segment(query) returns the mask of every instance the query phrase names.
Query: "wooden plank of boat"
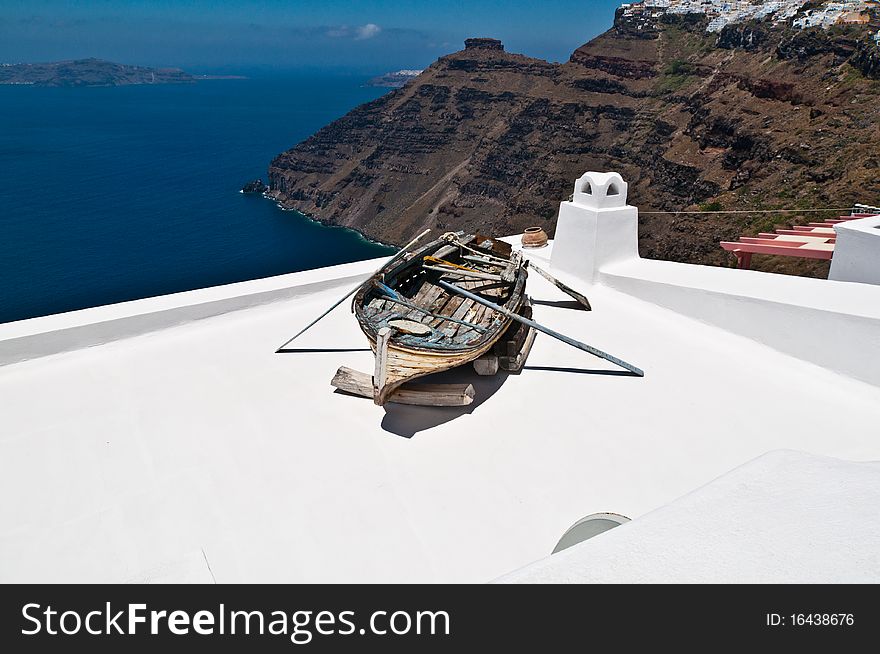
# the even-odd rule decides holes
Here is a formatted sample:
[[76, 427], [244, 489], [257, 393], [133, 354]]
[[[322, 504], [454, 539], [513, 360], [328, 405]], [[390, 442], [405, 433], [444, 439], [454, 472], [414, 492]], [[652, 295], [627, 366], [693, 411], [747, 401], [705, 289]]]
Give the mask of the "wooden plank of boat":
[[[475, 319], [477, 313], [482, 306], [474, 302], [471, 306], [467, 312], [463, 320], [470, 323], [475, 324]], [[462, 324], [457, 331], [457, 334], [461, 334], [465, 331], [469, 331], [468, 327]]]
[[491, 310], [483, 304], [474, 304], [477, 307], [473, 319], [470, 321], [476, 324], [487, 326], [491, 320]]
[[[436, 286], [440, 289], [440, 293], [435, 296], [430, 308], [431, 313], [438, 315], [444, 315], [448, 312], [443, 311], [447, 304], [456, 297], [454, 294], [447, 293], [442, 287]], [[435, 327], [439, 324], [432, 320], [428, 324]]]
[[375, 361], [375, 370], [373, 378], [373, 395], [375, 403], [380, 405], [383, 403], [380, 398], [387, 383], [387, 356], [388, 344], [393, 330], [389, 327], [383, 327], [378, 331], [376, 344]]
[[459, 321], [458, 325], [454, 322], [449, 324], [451, 328], [443, 329], [448, 336], [454, 336], [459, 330], [461, 326], [460, 321], [462, 321], [470, 310], [475, 305], [472, 300], [465, 299], [458, 307], [452, 315], [452, 320]]
[[379, 323], [385, 320], [392, 319], [396, 317], [400, 317], [401, 312], [400, 309], [405, 309], [404, 307], [392, 304], [389, 308], [381, 311], [373, 315], [371, 319]]
[[[421, 314], [426, 314], [434, 319], [439, 323], [445, 323], [449, 322], [459, 324], [478, 331], [485, 331], [481, 326], [471, 323], [459, 320], [451, 317], [438, 314], [433, 314], [415, 306], [408, 302], [398, 299], [389, 299], [389, 302], [393, 304]], [[378, 322], [377, 318], [382, 316], [387, 317], [395, 316], [399, 319], [418, 324], [423, 324], [427, 329], [426, 334], [431, 333], [432, 329], [427, 323], [423, 323], [405, 318], [400, 311], [390, 311], [377, 313], [371, 319]]]
[[429, 306], [431, 301], [429, 298], [434, 291], [443, 291], [432, 284], [422, 283], [421, 287], [416, 294], [412, 297], [411, 302], [416, 305], [425, 307]]
[[[447, 300], [443, 305], [442, 309], [438, 310], [437, 313], [444, 316], [449, 316], [451, 317], [464, 300], [462, 297], [454, 295], [450, 295]], [[442, 325], [447, 323], [441, 319], [436, 319], [430, 323], [432, 327], [438, 328]]]
[[507, 289], [509, 285], [502, 282], [491, 282], [491, 281], [482, 284], [475, 288], [470, 289], [475, 293], [482, 295], [501, 297], [503, 291]]
[[[472, 384], [421, 384], [417, 383], [404, 385], [392, 392], [387, 401], [399, 404], [429, 406], [466, 406], [472, 403], [476, 394]], [[371, 375], [343, 366], [338, 369], [330, 384], [341, 391], [368, 398], [373, 397], [373, 387]]]
[[[420, 292], [418, 302], [415, 298], [413, 303], [429, 310], [444, 291], [441, 287], [427, 283], [426, 282], [423, 287], [424, 293]], [[406, 315], [407, 319], [418, 321], [426, 323], [431, 321], [426, 319], [426, 317], [431, 315], [425, 311], [417, 309], [413, 309]]]
[[389, 320], [388, 325], [398, 331], [405, 334], [418, 335], [424, 336], [432, 333], [432, 329], [422, 323], [404, 319], [396, 319], [394, 320]]
[[[472, 303], [467, 309], [465, 320], [471, 323], [480, 325], [484, 330], [488, 329], [489, 324], [491, 321], [491, 316], [486, 316], [487, 308], [483, 305], [476, 303]], [[453, 335], [453, 343], [457, 345], [465, 344], [474, 339], [480, 336], [479, 332], [462, 324]]]

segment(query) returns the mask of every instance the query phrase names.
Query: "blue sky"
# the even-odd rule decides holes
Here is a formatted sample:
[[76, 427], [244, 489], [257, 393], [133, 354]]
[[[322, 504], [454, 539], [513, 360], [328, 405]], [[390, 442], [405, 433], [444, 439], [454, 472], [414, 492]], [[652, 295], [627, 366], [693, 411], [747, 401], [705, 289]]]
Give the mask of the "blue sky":
[[181, 0], [124, 1], [0, 0], [0, 61], [46, 61], [94, 56], [126, 63], [181, 66], [196, 71], [243, 71], [262, 68], [295, 69], [337, 68], [363, 72], [383, 72], [388, 69], [424, 67], [443, 54], [458, 50], [467, 36], [490, 36], [502, 39], [507, 50], [556, 61], [566, 60], [573, 49], [610, 27], [617, 0], [474, 1], [372, 0], [342, 2], [338, 0], [241, 0], [237, 1]]

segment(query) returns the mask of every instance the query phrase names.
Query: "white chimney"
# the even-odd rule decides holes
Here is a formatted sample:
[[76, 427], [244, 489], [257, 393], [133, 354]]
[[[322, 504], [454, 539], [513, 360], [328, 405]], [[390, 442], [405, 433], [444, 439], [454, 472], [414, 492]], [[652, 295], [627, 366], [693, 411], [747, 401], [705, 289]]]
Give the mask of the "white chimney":
[[593, 282], [599, 269], [616, 261], [638, 257], [638, 208], [626, 204], [627, 194], [627, 184], [617, 172], [586, 172], [576, 181], [572, 199], [561, 203], [553, 245], [551, 267], [555, 270], [569, 274], [587, 282]]

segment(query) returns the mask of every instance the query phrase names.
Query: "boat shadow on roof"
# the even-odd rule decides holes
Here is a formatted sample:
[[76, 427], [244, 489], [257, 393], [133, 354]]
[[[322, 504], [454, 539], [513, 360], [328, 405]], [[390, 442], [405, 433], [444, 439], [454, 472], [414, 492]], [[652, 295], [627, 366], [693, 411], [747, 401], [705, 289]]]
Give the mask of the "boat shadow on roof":
[[[385, 413], [380, 427], [385, 431], [406, 438], [411, 438], [420, 432], [428, 430], [474, 412], [497, 392], [511, 375], [528, 374], [538, 372], [558, 372], [570, 374], [629, 377], [639, 378], [637, 374], [624, 370], [600, 369], [531, 365], [526, 365], [516, 372], [499, 371], [494, 376], [480, 376], [469, 365], [436, 374], [424, 379], [433, 383], [472, 384], [475, 391], [474, 401], [470, 405], [445, 407], [406, 405], [389, 402], [383, 406]], [[337, 389], [335, 392], [341, 395], [351, 395]]]
[[512, 373], [501, 371], [492, 376], [479, 376], [471, 366], [467, 365], [432, 375], [424, 380], [433, 383], [472, 384], [475, 392], [474, 400], [470, 405], [445, 407], [406, 405], [389, 402], [383, 406], [385, 413], [381, 423], [381, 428], [390, 433], [406, 438], [411, 438], [417, 433], [428, 430], [456, 419], [463, 415], [472, 413], [497, 392]]

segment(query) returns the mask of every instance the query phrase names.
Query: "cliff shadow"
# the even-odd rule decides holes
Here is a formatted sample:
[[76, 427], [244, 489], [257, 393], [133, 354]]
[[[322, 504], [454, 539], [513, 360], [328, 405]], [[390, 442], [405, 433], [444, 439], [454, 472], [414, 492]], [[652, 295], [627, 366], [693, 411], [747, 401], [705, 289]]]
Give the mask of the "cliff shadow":
[[441, 407], [417, 406], [389, 403], [384, 406], [385, 414], [381, 423], [382, 430], [406, 438], [411, 438], [418, 433], [438, 426], [474, 412], [498, 391], [511, 373], [500, 370], [494, 376], [480, 376], [474, 371], [472, 366], [469, 364], [455, 369], [432, 375], [419, 381], [434, 383], [443, 383], [472, 384], [475, 392], [474, 400], [470, 405], [454, 407]]

